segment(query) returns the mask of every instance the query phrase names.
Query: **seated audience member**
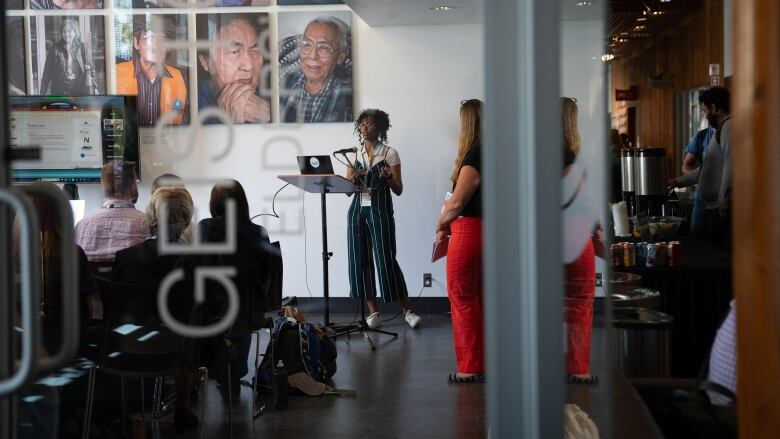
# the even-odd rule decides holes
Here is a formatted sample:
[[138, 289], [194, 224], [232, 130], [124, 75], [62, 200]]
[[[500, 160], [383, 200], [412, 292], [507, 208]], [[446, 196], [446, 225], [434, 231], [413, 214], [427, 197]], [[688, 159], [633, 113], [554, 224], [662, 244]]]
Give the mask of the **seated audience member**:
[[[235, 252], [227, 257], [214, 262], [217, 265], [229, 265], [236, 261], [238, 272], [234, 280], [242, 300], [241, 306], [245, 312], [240, 312], [235, 328], [240, 328], [239, 332], [249, 329], [245, 327], [248, 304], [243, 302], [251, 293], [254, 300], [263, 300], [270, 277], [268, 262], [268, 252], [272, 249], [268, 235], [264, 228], [251, 222], [248, 203], [244, 189], [238, 181], [230, 180], [216, 185], [212, 188], [209, 206], [212, 217], [200, 221], [198, 228], [202, 242], [225, 242], [227, 221], [235, 221], [237, 230], [237, 243]], [[209, 368], [210, 374], [221, 383], [226, 384], [226, 375], [225, 360], [231, 368], [232, 386], [236, 394], [241, 377], [247, 373], [247, 357], [249, 352], [251, 337], [248, 331], [239, 335], [227, 337], [225, 343], [227, 349], [220, 349], [213, 367]], [[234, 200], [236, 205], [236, 216], [231, 218], [227, 216], [227, 200]]]
[[174, 174], [167, 173], [161, 175], [154, 179], [151, 188], [151, 194], [154, 194], [155, 191], [161, 187], [184, 187], [184, 183], [182, 178]]
[[[50, 197], [33, 194], [31, 197], [38, 217], [41, 243], [41, 261], [42, 289], [40, 310], [43, 345], [48, 354], [55, 353], [60, 350], [63, 319], [62, 310], [63, 279], [61, 245], [61, 228], [56, 206]], [[89, 318], [88, 302], [87, 297], [98, 292], [84, 251], [76, 245], [78, 286], [80, 299], [79, 303], [80, 311], [81, 334], [82, 345], [86, 334], [86, 329]], [[19, 262], [19, 235], [18, 225], [14, 225], [16, 262]], [[52, 182], [34, 182], [31, 186], [49, 187], [59, 190]]]
[[75, 240], [78, 245], [83, 248], [89, 261], [95, 263], [113, 263], [117, 251], [141, 242], [149, 236], [149, 229], [145, 214], [135, 208], [133, 200], [137, 199], [135, 164], [131, 162], [117, 160], [108, 162], [103, 168], [101, 180], [104, 196], [104, 200], [102, 208], [81, 220], [75, 227]]
[[[177, 268], [177, 264], [180, 259], [180, 255], [160, 255], [158, 251], [158, 240], [161, 228], [160, 215], [164, 205], [168, 210], [168, 242], [173, 243], [185, 243], [190, 241], [192, 225], [191, 221], [194, 210], [192, 199], [188, 191], [184, 188], [163, 186], [154, 190], [146, 213], [151, 232], [151, 236], [143, 242], [117, 252], [113, 273], [116, 281], [129, 284], [159, 283], [171, 272]], [[197, 341], [190, 339], [184, 342], [177, 363], [175, 382], [177, 395], [191, 395], [196, 365], [193, 354], [199, 351], [200, 345]], [[174, 417], [175, 428], [178, 433], [196, 427], [199, 422], [192, 410], [189, 396], [177, 399]]]
[[146, 213], [148, 223], [150, 227], [151, 236], [144, 241], [135, 245], [117, 252], [113, 273], [116, 281], [124, 283], [152, 283], [159, 282], [175, 268], [180, 255], [158, 255], [158, 238], [160, 230], [159, 218], [162, 207], [167, 205], [168, 213], [168, 240], [172, 243], [185, 243], [190, 241], [191, 231], [191, 221], [193, 214], [193, 203], [189, 193], [185, 188], [162, 187], [154, 191]]
[[[732, 393], [736, 395], [737, 387], [736, 314], [736, 305], [735, 300], [731, 300], [728, 314], [718, 330], [713, 343], [709, 360], [709, 367], [707, 381], [711, 382], [723, 387]], [[730, 397], [710, 390], [708, 394], [711, 402], [716, 405], [723, 406], [732, 405], [734, 402]]]

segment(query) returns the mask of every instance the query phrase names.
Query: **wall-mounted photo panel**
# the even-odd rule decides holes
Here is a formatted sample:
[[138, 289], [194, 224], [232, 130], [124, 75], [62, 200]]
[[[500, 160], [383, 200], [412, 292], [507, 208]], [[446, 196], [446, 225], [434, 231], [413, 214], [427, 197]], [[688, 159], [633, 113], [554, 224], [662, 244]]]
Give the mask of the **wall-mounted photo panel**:
[[347, 11], [338, 12], [284, 12], [279, 14], [280, 113], [281, 122], [313, 123], [324, 122], [349, 122], [353, 120], [353, 100], [351, 42], [351, 13]]
[[5, 6], [6, 10], [19, 10], [23, 9], [24, 5], [22, 0], [5, 0]]
[[277, 0], [278, 5], [315, 5], [336, 4], [344, 4], [343, 0]]
[[[271, 119], [269, 72], [270, 63], [268, 42], [269, 22], [267, 13], [243, 13], [239, 14], [226, 13], [222, 14], [198, 14], [196, 32], [198, 40], [212, 43], [214, 47], [198, 50], [198, 104], [200, 112], [212, 108], [218, 108], [234, 123], [268, 123]], [[218, 118], [207, 118], [204, 123], [219, 123]]]
[[10, 95], [22, 95], [26, 94], [25, 60], [24, 43], [25, 43], [23, 17], [6, 17], [6, 60], [8, 79], [8, 88], [7, 93]]
[[105, 56], [103, 16], [31, 16], [32, 67], [33, 71], [33, 89], [31, 94], [70, 96], [77, 96], [105, 94]]
[[[180, 8], [190, 9], [192, 5], [188, 3], [188, 0], [114, 0], [114, 8]], [[269, 6], [269, 0], [196, 0], [196, 5], [198, 8], [213, 7], [227, 7], [250, 6]]]
[[29, 0], [30, 9], [39, 10], [66, 9], [103, 9], [103, 0]]
[[189, 122], [189, 64], [187, 48], [171, 50], [166, 46], [176, 41], [187, 41], [187, 16], [182, 14], [154, 15], [150, 14], [116, 15], [114, 23], [115, 32], [116, 94], [137, 96], [138, 125], [147, 126], [155, 125], [164, 114], [168, 124], [185, 124]]

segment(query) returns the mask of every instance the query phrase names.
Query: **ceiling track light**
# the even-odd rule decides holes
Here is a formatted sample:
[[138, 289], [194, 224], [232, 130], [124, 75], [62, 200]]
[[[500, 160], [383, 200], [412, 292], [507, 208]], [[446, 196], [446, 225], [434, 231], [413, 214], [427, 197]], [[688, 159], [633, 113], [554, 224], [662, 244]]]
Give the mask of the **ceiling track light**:
[[445, 5], [438, 5], [436, 6], [432, 6], [429, 8], [431, 11], [438, 12], [444, 12], [449, 11], [454, 9], [454, 7], [453, 6]]

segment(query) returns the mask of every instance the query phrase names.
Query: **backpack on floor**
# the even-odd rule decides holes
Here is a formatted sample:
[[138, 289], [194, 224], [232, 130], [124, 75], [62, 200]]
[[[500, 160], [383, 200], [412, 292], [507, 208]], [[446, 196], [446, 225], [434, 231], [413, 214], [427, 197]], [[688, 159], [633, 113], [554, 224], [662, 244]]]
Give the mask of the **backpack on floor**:
[[[273, 359], [277, 364], [281, 360], [288, 375], [303, 372], [316, 381], [323, 382], [333, 376], [336, 371], [336, 359], [337, 353], [335, 345], [331, 339], [325, 336], [320, 336], [316, 327], [310, 323], [300, 322], [290, 317], [280, 317], [275, 322], [272, 334], [274, 345]], [[271, 345], [270, 342], [256, 375], [259, 385], [270, 386], [272, 375], [272, 364]]]

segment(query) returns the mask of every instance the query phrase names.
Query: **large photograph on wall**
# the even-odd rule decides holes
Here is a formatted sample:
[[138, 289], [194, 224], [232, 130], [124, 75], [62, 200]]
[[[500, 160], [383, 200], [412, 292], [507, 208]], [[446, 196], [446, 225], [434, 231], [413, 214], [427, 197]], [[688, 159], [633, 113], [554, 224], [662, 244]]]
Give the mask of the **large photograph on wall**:
[[283, 12], [278, 14], [279, 41], [280, 107], [280, 122], [303, 123], [334, 122], [349, 122], [353, 120], [353, 98], [351, 45], [351, 13], [347, 11], [331, 11], [327, 12]]
[[105, 56], [103, 16], [32, 16], [31, 21], [31, 31], [33, 87], [32, 94], [47, 95], [76, 96], [105, 94]]
[[277, 0], [278, 5], [313, 5], [334, 4], [344, 4], [343, 0]]
[[6, 60], [8, 79], [8, 88], [7, 93], [10, 95], [22, 95], [26, 94], [25, 61], [24, 45], [25, 41], [24, 36], [24, 32], [23, 17], [7, 17], [6, 20]]
[[137, 96], [137, 112], [139, 125], [146, 126], [155, 125], [163, 114], [165, 124], [183, 124], [189, 122], [189, 65], [187, 49], [170, 50], [166, 45], [176, 41], [187, 41], [187, 16], [182, 14], [164, 14], [159, 15], [145, 14], [128, 15], [117, 15], [114, 20], [115, 38], [116, 84], [116, 94]]
[[[270, 90], [269, 27], [268, 13], [227, 13], [223, 14], [198, 14], [196, 32], [198, 41], [210, 41], [215, 45], [207, 49], [198, 49], [198, 104], [200, 112], [210, 109], [218, 109], [233, 123], [267, 123], [271, 121]], [[201, 121], [207, 123], [221, 123], [220, 118], [208, 117]]]
[[30, 9], [39, 10], [66, 9], [103, 9], [103, 0], [29, 0]]
[[[114, 8], [135, 8], [139, 9], [150, 8], [190, 8], [192, 7], [187, 0], [114, 0]], [[227, 7], [250, 6], [269, 6], [269, 0], [196, 0], [197, 7], [201, 8], [210, 7]]]

